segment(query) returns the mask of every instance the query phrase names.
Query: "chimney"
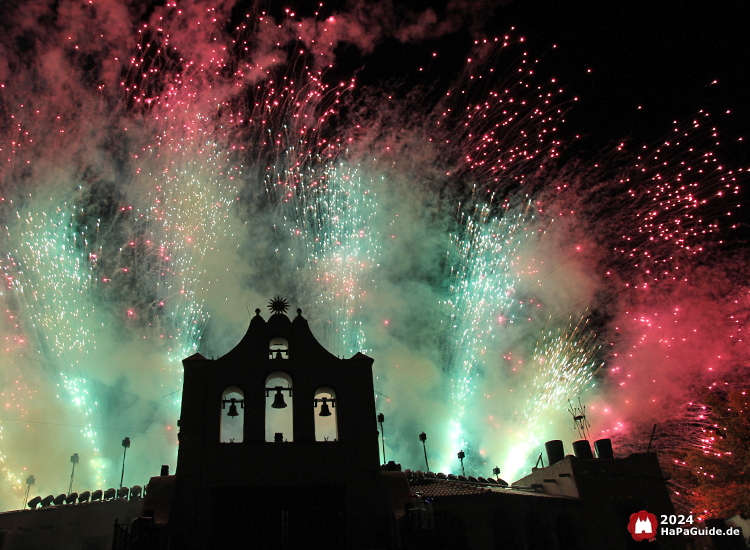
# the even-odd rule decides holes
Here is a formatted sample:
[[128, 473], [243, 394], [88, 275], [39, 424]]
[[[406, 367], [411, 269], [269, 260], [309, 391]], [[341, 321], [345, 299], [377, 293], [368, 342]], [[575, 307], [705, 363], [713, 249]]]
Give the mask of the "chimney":
[[593, 459], [594, 457], [591, 448], [590, 442], [585, 439], [581, 439], [583, 440], [574, 441], [572, 445], [576, 457], [582, 459]]
[[564, 458], [564, 451], [563, 442], [560, 440], [552, 440], [545, 443], [545, 446], [548, 458], [548, 465], [554, 464], [560, 461]]
[[614, 455], [613, 450], [611, 439], [601, 439], [595, 441], [594, 444], [597, 456], [597, 458], [602, 459], [614, 459]]

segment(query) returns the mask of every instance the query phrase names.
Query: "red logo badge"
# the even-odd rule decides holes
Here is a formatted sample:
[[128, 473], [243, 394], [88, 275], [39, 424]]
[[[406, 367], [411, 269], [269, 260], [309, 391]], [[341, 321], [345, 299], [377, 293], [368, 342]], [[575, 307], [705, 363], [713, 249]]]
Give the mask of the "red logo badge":
[[658, 524], [656, 516], [642, 509], [640, 512], [631, 515], [628, 526], [628, 530], [635, 541], [650, 540], [654, 539], [657, 531]]

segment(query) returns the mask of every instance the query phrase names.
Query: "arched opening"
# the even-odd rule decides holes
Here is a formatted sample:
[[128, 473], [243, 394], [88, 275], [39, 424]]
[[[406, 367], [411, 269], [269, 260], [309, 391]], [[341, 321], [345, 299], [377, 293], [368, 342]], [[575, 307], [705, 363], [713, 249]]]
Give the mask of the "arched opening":
[[325, 441], [329, 442], [338, 441], [336, 397], [335, 392], [330, 388], [326, 387], [322, 387], [315, 392], [313, 404], [315, 428], [315, 435], [316, 441]]
[[293, 442], [293, 403], [292, 380], [288, 374], [281, 372], [275, 372], [267, 377], [265, 388], [266, 399], [265, 408], [265, 441], [270, 442]]
[[220, 443], [241, 443], [243, 440], [244, 426], [244, 393], [239, 387], [233, 386], [229, 386], [222, 392], [221, 403], [220, 438]]
[[275, 337], [270, 340], [269, 346], [269, 359], [288, 359], [288, 342], [285, 338], [281, 337]]

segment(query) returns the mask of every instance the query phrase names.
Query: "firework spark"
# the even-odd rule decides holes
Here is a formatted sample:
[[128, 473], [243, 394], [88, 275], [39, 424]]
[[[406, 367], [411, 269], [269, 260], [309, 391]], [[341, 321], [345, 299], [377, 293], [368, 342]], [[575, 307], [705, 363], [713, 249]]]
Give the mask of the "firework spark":
[[372, 182], [363, 175], [361, 167], [349, 167], [342, 162], [334, 164], [327, 161], [322, 164], [319, 173], [294, 174], [294, 179], [282, 185], [283, 197], [280, 204], [283, 223], [290, 241], [288, 250], [297, 274], [297, 295], [301, 297], [307, 311], [326, 320], [322, 326], [324, 338], [331, 350], [346, 356], [368, 351], [362, 324], [362, 317], [369, 293], [375, 289], [374, 271], [378, 268], [382, 238], [374, 225], [378, 205]]
[[484, 365], [483, 356], [497, 334], [496, 324], [513, 324], [518, 308], [516, 292], [520, 279], [517, 254], [521, 245], [534, 236], [533, 218], [528, 205], [515, 213], [506, 208], [500, 217], [492, 216], [490, 205], [476, 205], [471, 213], [460, 219], [462, 223], [461, 232], [452, 236], [448, 259], [450, 267], [451, 296], [445, 303], [447, 319], [443, 321], [446, 356], [444, 362], [451, 375], [451, 397], [453, 401], [453, 414], [450, 424], [450, 439], [453, 446], [459, 448], [468, 443], [463, 420], [470, 398], [477, 386], [479, 374]]

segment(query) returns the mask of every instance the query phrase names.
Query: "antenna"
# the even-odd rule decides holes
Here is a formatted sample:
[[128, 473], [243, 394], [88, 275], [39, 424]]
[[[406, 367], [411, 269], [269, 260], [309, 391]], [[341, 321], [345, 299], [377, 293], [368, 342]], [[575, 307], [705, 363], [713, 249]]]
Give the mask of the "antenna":
[[568, 399], [569, 405], [568, 411], [573, 418], [576, 429], [581, 439], [586, 439], [590, 436], [589, 432], [590, 424], [587, 419], [585, 413], [585, 407], [581, 402], [580, 395], [578, 399], [579, 404], [576, 408]]
[[536, 467], [538, 468], [541, 461], [542, 468], [544, 468], [544, 464], [542, 452], [541, 451], [536, 462], [535, 468]]
[[652, 432], [648, 445], [646, 453], [649, 453], [654, 437], [657, 426], [657, 424], [654, 424]]

